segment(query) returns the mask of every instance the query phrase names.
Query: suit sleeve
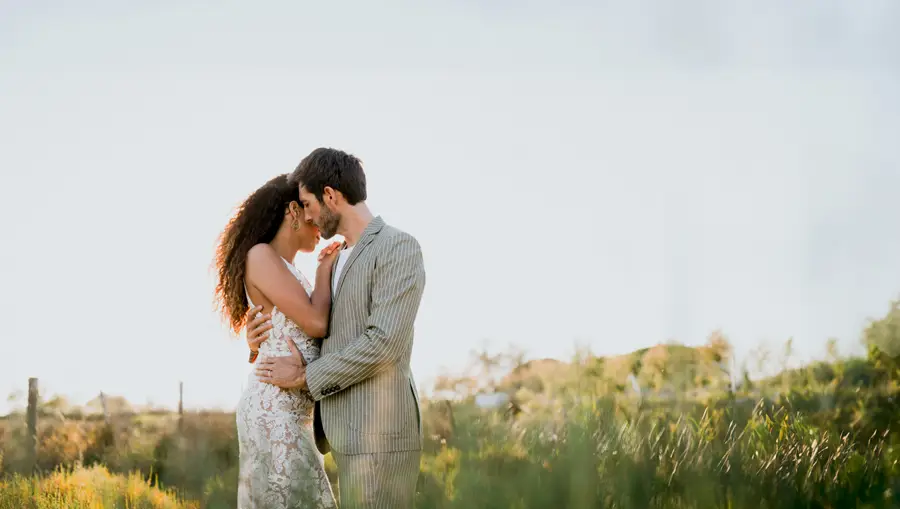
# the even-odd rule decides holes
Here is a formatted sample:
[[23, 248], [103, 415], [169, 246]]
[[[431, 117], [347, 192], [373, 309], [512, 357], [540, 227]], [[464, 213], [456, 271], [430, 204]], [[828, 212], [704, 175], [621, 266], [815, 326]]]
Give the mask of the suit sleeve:
[[312, 395], [317, 401], [374, 376], [397, 361], [411, 345], [413, 327], [425, 285], [425, 274], [422, 254], [418, 242], [410, 235], [403, 233], [392, 239], [386, 250], [376, 261], [374, 272], [370, 312], [364, 333], [341, 350], [321, 357], [307, 366], [307, 384]]

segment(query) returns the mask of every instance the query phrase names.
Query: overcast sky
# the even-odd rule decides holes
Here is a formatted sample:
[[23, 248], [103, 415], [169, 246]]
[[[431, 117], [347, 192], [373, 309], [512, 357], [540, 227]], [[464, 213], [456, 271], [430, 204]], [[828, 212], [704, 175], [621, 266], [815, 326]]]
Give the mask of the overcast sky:
[[[577, 341], [602, 354], [623, 353], [671, 339], [699, 345], [713, 329], [722, 328], [742, 355], [763, 343], [775, 349], [790, 336], [803, 359], [823, 355], [826, 338], [838, 337], [842, 351], [853, 351], [868, 317], [881, 316], [900, 293], [900, 95], [900, 3], [894, 2], [602, 2], [152, 2], [0, 2], [0, 178], [2, 347], [0, 393], [22, 391], [29, 376], [39, 376], [43, 390], [84, 402], [102, 390], [141, 403], [176, 405], [179, 380], [184, 380], [187, 406], [234, 407], [249, 369], [243, 339], [231, 339], [212, 309], [212, 258], [217, 236], [240, 200], [273, 175], [291, 171], [305, 154], [320, 145], [342, 148], [364, 159], [372, 208], [390, 223], [415, 235], [424, 247], [428, 284], [417, 324], [413, 369], [422, 386], [443, 369], [459, 370], [474, 347], [520, 345], [533, 357], [569, 358]], [[299, 256], [296, 264], [312, 276], [314, 256]]]

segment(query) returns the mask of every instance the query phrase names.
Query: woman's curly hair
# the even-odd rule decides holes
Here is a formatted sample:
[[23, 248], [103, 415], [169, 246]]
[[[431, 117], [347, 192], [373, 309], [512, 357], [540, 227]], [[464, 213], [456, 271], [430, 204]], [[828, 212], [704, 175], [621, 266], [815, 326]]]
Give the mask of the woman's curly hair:
[[237, 333], [244, 327], [249, 306], [245, 288], [246, 258], [250, 249], [257, 244], [272, 242], [284, 219], [285, 212], [292, 201], [298, 201], [298, 189], [289, 184], [287, 173], [272, 179], [249, 196], [240, 206], [220, 236], [215, 258], [215, 266], [218, 278], [215, 294], [217, 309], [228, 323], [232, 331]]

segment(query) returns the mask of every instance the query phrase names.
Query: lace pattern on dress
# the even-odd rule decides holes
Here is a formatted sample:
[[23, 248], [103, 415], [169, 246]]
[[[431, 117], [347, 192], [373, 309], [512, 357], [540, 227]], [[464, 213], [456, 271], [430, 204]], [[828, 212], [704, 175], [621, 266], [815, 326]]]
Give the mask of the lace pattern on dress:
[[[238, 491], [238, 509], [336, 508], [336, 504], [332, 488], [325, 472], [323, 458], [316, 448], [313, 429], [314, 400], [308, 391], [286, 390], [260, 382], [252, 371], [237, 410], [237, 421], [240, 456]], [[267, 339], [260, 346], [260, 357], [292, 355], [287, 342], [292, 340], [309, 363], [320, 356], [320, 340], [310, 338], [293, 322], [274, 307], [272, 313], [272, 328]], [[308, 281], [292, 264], [287, 264], [309, 294], [313, 290]]]

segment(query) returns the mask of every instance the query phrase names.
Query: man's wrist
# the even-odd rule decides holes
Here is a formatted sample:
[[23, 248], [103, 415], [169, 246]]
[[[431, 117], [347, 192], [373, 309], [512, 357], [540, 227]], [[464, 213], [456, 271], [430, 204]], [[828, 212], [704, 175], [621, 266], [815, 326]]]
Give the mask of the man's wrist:
[[303, 389], [308, 390], [307, 371], [306, 367], [308, 366], [304, 365], [299, 375], [300, 388]]
[[307, 384], [305, 375], [302, 375], [291, 381], [291, 387], [295, 389], [307, 389]]

